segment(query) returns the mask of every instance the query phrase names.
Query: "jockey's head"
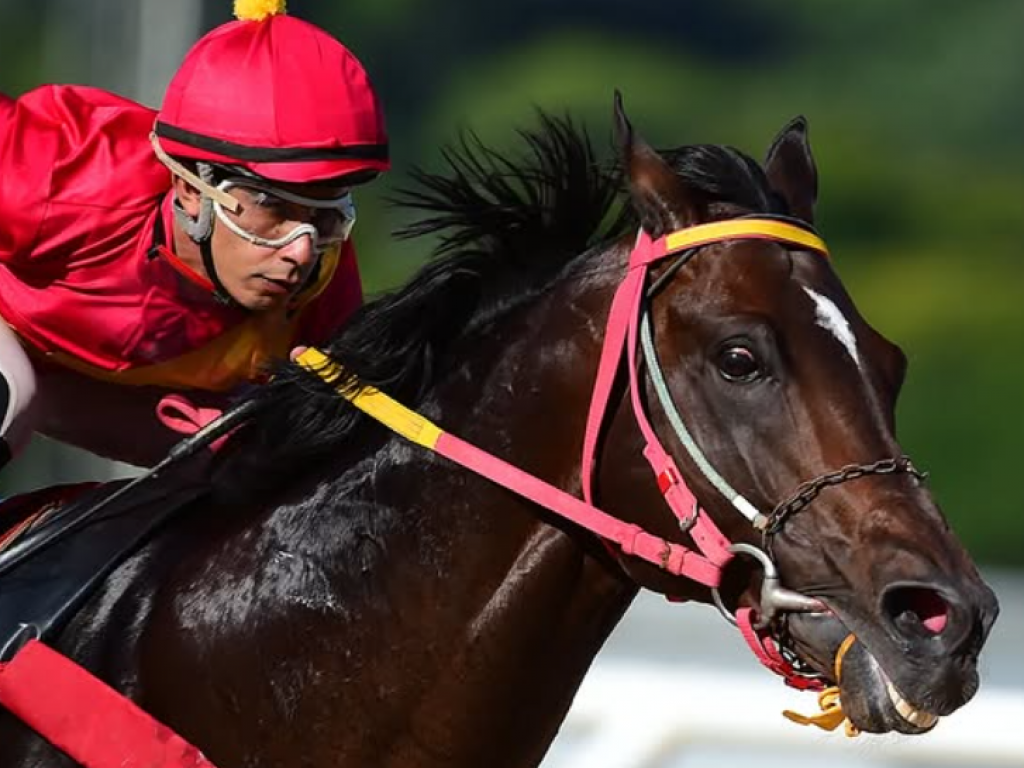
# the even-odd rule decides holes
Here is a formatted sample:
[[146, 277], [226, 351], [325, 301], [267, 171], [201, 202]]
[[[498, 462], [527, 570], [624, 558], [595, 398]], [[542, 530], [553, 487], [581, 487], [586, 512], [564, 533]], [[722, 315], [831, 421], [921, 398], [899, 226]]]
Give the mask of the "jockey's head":
[[240, 19], [220, 26], [201, 38], [188, 54], [169, 85], [151, 137], [157, 155], [175, 176], [175, 211], [178, 226], [199, 246], [205, 271], [222, 298], [258, 311], [289, 301], [309, 279], [324, 252], [339, 246], [349, 235], [355, 217], [350, 188], [369, 181], [390, 166], [382, 108], [362, 65], [337, 39], [312, 24], [284, 14], [281, 0], [239, 0], [235, 7]]

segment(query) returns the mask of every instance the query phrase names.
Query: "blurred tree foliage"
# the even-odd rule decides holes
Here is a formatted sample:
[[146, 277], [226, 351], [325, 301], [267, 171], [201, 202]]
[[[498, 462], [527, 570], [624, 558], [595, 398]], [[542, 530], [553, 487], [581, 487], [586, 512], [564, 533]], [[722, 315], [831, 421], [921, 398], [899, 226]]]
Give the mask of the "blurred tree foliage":
[[[899, 411], [900, 435], [908, 452], [932, 472], [931, 481], [954, 526], [976, 554], [989, 563], [1024, 565], [1024, 489], [1016, 482], [1023, 418], [1019, 397], [1024, 371], [1020, 334], [1024, 327], [1024, 145], [1020, 140], [1024, 116], [1024, 4], [1016, 0], [857, 0], [716, 0], [513, 0], [501, 4], [467, 0], [376, 0], [359, 4], [290, 0], [289, 11], [324, 25], [356, 51], [375, 79], [388, 111], [396, 171], [360, 196], [359, 240], [366, 282], [372, 291], [396, 285], [423, 259], [426, 244], [394, 242], [387, 236], [403, 219], [383, 202], [412, 165], [437, 166], [440, 148], [466, 126], [498, 146], [516, 147], [515, 128], [533, 125], [533, 107], [569, 113], [586, 125], [599, 144], [608, 141], [612, 89], [621, 89], [635, 125], [656, 146], [708, 142], [732, 144], [760, 158], [778, 129], [795, 114], [807, 115], [821, 177], [820, 222], [841, 273], [865, 316], [907, 352], [912, 364]], [[27, 87], [38, 68], [31, 40], [39, 21], [30, 4], [10, 4], [0, 36], [6, 70], [0, 84], [8, 92]], [[209, 26], [229, 18], [228, 0], [206, 3]]]

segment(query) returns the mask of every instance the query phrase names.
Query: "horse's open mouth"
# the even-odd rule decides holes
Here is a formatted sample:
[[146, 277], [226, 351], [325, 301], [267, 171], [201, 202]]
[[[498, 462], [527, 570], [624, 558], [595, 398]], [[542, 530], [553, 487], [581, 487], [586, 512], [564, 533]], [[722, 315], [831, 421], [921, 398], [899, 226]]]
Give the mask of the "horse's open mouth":
[[891, 703], [898, 714], [909, 724], [924, 731], [929, 730], [937, 724], [939, 716], [915, 707], [907, 702], [898, 691], [890, 680], [886, 679], [886, 689]]
[[940, 716], [911, 703], [897, 686], [864, 644], [858, 642], [851, 649], [844, 662], [842, 679], [839, 684], [842, 704], [845, 712], [855, 726], [862, 731], [881, 733], [892, 731], [908, 734], [924, 733], [934, 728]]
[[[856, 641], [843, 656], [839, 684], [842, 708], [850, 722], [861, 732], [884, 733], [894, 731], [906, 734], [919, 734], [931, 730], [938, 723], [939, 715], [911, 702], [884, 669], [865, 643]], [[849, 629], [833, 613], [793, 614], [789, 619], [789, 631], [795, 650], [801, 658], [824, 675], [831, 684], [836, 684], [835, 658], [843, 641], [849, 634]]]

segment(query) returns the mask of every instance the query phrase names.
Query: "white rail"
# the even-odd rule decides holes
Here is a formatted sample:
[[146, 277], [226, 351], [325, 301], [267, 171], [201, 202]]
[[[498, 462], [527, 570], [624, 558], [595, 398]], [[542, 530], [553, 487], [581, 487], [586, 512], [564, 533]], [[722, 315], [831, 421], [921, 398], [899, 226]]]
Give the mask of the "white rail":
[[709, 668], [652, 664], [614, 659], [598, 663], [588, 676], [544, 768], [653, 768], [756, 765], [760, 768], [819, 764], [822, 759], [830, 766], [916, 766], [920, 768], [1021, 768], [1024, 764], [1024, 690], [985, 687], [975, 700], [924, 736], [863, 736], [853, 739], [791, 724], [779, 715], [784, 707], [807, 713], [816, 709], [815, 696], [785, 689], [778, 680], [755, 672], [741, 674]]

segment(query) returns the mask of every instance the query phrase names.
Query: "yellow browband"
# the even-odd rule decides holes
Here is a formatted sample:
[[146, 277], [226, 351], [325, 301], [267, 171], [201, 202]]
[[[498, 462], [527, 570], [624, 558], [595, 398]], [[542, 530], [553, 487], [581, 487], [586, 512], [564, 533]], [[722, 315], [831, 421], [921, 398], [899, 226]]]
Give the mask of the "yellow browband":
[[701, 224], [678, 230], [666, 236], [666, 250], [670, 253], [711, 243], [737, 239], [766, 239], [799, 246], [828, 257], [829, 251], [823, 240], [811, 231], [787, 222], [773, 219], [742, 218]]

